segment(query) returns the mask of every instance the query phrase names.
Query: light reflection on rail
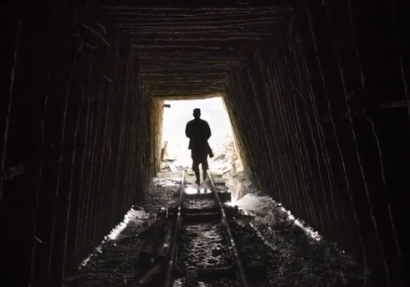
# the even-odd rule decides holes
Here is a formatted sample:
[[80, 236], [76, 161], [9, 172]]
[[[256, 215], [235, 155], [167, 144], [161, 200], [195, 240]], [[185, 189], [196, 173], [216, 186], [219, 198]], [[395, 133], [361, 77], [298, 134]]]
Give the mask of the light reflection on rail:
[[185, 194], [191, 195], [198, 194], [208, 194], [212, 193], [212, 190], [208, 188], [193, 186], [195, 185], [187, 185], [185, 188]]

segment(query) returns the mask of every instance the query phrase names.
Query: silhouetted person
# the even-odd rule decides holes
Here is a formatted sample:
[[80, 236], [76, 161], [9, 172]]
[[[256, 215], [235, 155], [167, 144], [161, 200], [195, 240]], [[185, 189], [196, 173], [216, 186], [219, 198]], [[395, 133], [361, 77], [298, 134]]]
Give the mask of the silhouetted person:
[[203, 174], [203, 180], [206, 180], [206, 174], [208, 166], [207, 158], [209, 154], [212, 158], [213, 155], [209, 145], [208, 140], [211, 136], [211, 131], [208, 123], [204, 120], [200, 119], [201, 113], [200, 109], [196, 108], [193, 112], [194, 120], [189, 121], [186, 126], [186, 130], [185, 131], [186, 135], [190, 140], [188, 149], [191, 149], [191, 155], [193, 162], [192, 169], [194, 170], [196, 178], [196, 183], [199, 184], [200, 182], [199, 164], [203, 165], [202, 166]]

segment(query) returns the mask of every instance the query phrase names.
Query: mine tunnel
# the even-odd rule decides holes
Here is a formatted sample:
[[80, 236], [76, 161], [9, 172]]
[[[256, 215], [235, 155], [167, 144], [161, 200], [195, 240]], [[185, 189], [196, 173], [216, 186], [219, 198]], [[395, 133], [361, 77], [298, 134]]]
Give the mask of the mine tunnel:
[[[150, 187], [161, 169], [162, 123], [167, 101], [204, 99], [220, 95], [225, 106], [232, 126], [236, 151], [249, 181], [260, 194], [279, 204], [307, 227], [320, 235], [321, 239], [362, 268], [366, 278], [359, 286], [408, 286], [404, 265], [409, 237], [405, 218], [409, 218], [410, 161], [409, 96], [409, 33], [405, 1], [253, 0], [180, 0], [26, 1], [2, 2], [1, 65], [0, 147], [1, 153], [0, 197], [2, 217], [2, 286], [95, 286], [91, 285], [65, 285], [66, 279], [78, 273], [81, 264], [135, 205], [140, 205], [150, 197]], [[270, 286], [354, 286], [347, 278], [324, 284], [294, 280], [303, 272], [296, 266], [311, 259], [301, 256], [292, 268], [285, 269], [278, 263], [270, 269], [288, 273], [290, 279]], [[124, 280], [123, 284], [103, 286], [132, 286]], [[328, 256], [317, 251], [318, 258]]]

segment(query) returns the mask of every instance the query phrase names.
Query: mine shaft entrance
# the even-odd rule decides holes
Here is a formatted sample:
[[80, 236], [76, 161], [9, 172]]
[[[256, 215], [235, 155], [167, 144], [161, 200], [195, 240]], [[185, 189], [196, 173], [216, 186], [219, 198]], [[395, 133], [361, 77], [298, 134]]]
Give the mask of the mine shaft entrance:
[[171, 162], [176, 166], [187, 168], [191, 167], [191, 155], [188, 146], [189, 140], [185, 135], [185, 129], [187, 122], [193, 119], [193, 110], [197, 108], [201, 109], [201, 118], [209, 123], [211, 129], [212, 135], [209, 142], [215, 156], [209, 160], [210, 169], [222, 174], [227, 174], [232, 171], [235, 171], [242, 168], [242, 164], [237, 152], [231, 123], [222, 96], [218, 95], [213, 97], [203, 99], [165, 100], [164, 104], [162, 126], [162, 148], [161, 152], [162, 164], [162, 168], [166, 167], [166, 162]]

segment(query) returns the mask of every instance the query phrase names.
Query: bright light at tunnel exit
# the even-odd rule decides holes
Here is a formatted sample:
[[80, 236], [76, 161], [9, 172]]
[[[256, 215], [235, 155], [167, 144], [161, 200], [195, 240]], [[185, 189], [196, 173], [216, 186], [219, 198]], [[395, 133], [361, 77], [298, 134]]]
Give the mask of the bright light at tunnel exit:
[[[190, 150], [188, 150], [189, 139], [185, 135], [185, 129], [187, 122], [193, 119], [193, 109], [197, 108], [201, 109], [201, 118], [209, 123], [212, 135], [209, 141], [210, 146], [214, 152], [221, 148], [230, 139], [232, 139], [232, 130], [230, 120], [223, 101], [222, 97], [215, 97], [211, 98], [194, 100], [180, 100], [166, 101], [164, 105], [170, 105], [170, 108], [164, 108], [162, 142], [168, 142], [164, 159], [168, 159], [175, 160], [175, 164], [180, 166], [187, 167], [191, 166], [191, 159]], [[212, 169], [212, 162], [209, 167]]]

